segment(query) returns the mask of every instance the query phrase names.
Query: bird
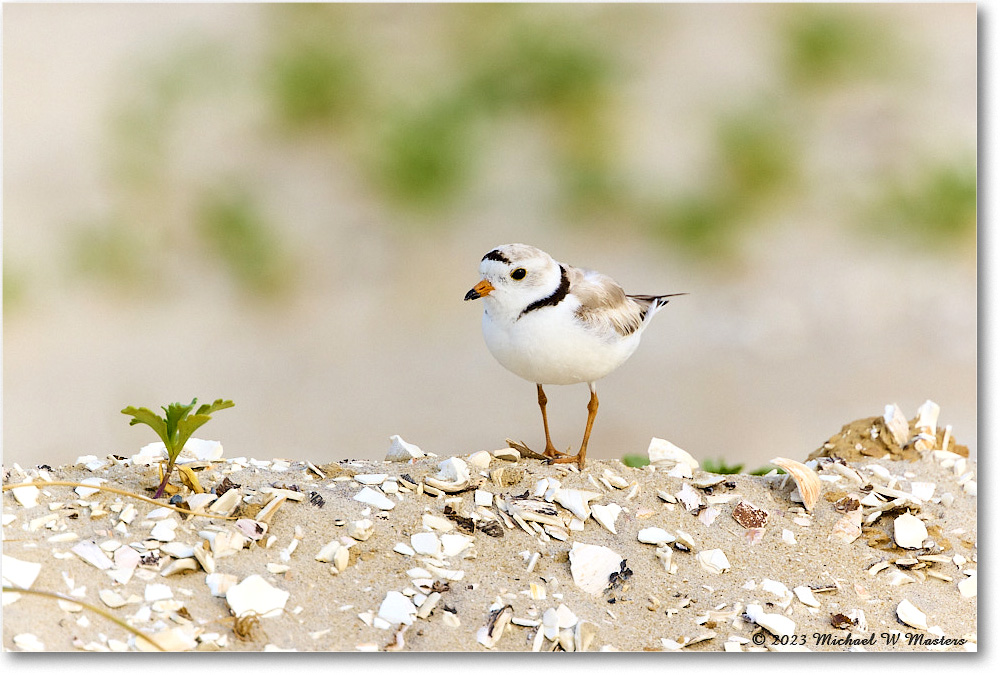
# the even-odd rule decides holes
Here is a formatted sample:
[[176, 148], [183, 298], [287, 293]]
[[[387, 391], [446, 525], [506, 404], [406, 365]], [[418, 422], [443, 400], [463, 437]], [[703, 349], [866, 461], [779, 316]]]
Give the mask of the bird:
[[[482, 331], [487, 347], [496, 360], [508, 370], [536, 385], [546, 444], [542, 454], [548, 463], [575, 463], [581, 470], [585, 466], [587, 447], [599, 404], [595, 383], [619, 367], [636, 351], [642, 334], [655, 314], [673, 298], [687, 293], [660, 295], [629, 295], [609, 276], [556, 261], [548, 253], [528, 244], [514, 243], [497, 246], [482, 256], [479, 269], [482, 278], [465, 296], [465, 301], [483, 299]], [[565, 385], [587, 383], [590, 391], [587, 422], [579, 451], [575, 456], [558, 451], [551, 440], [546, 411], [547, 399], [543, 385]]]

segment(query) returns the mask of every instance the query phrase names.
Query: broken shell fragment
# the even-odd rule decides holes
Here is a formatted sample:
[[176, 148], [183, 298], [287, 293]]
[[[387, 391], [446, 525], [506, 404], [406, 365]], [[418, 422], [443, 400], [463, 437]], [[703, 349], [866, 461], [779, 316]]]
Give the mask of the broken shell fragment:
[[382, 493], [370, 487], [365, 486], [358, 494], [354, 496], [354, 500], [373, 506], [382, 510], [392, 510], [397, 504]]
[[768, 512], [758, 508], [746, 501], [741, 501], [734, 507], [732, 515], [734, 519], [745, 528], [749, 529], [765, 527], [768, 519]]
[[730, 568], [730, 564], [724, 552], [720, 549], [710, 549], [698, 553], [697, 558], [702, 567], [715, 574], [721, 574]]
[[390, 437], [390, 446], [386, 453], [385, 460], [390, 461], [403, 462], [421, 458], [427, 456], [418, 446], [405, 442], [399, 435], [394, 435]]
[[374, 524], [369, 518], [356, 521], [352, 521], [348, 526], [347, 532], [349, 536], [358, 541], [367, 541], [372, 535], [374, 531]]
[[229, 588], [225, 597], [234, 615], [238, 617], [253, 613], [262, 618], [277, 615], [283, 610], [290, 593], [272, 586], [259, 575], [251, 575], [236, 585]]
[[905, 599], [899, 603], [896, 609], [896, 615], [901, 622], [914, 628], [922, 630], [927, 630], [927, 616], [908, 600]]
[[575, 585], [585, 591], [594, 595], [602, 593], [609, 585], [611, 575], [620, 571], [623, 558], [612, 550], [603, 546], [577, 543], [573, 544], [569, 555], [572, 575]]
[[484, 625], [477, 632], [477, 641], [488, 649], [492, 649], [502, 637], [503, 633], [513, 616], [513, 609], [511, 604], [491, 610]]
[[637, 535], [638, 541], [649, 544], [660, 545], [675, 541], [675, 537], [664, 529], [656, 527], [651, 527], [640, 530]]
[[586, 521], [591, 516], [591, 509], [589, 502], [601, 496], [600, 493], [584, 490], [560, 488], [554, 492], [552, 499], [559, 504], [571, 512], [582, 521]]
[[753, 622], [777, 636], [795, 635], [796, 626], [795, 622], [789, 618], [781, 614], [764, 612], [762, 606], [755, 604], [748, 604], [745, 611], [746, 616]]
[[683, 477], [691, 478], [694, 470], [699, 469], [699, 462], [691, 455], [667, 440], [653, 437], [646, 452], [651, 465], [668, 467], [681, 464]]
[[925, 524], [918, 518], [908, 512], [895, 518], [893, 526], [894, 532], [894, 538], [897, 545], [903, 548], [914, 549], [921, 548], [928, 534]]
[[389, 591], [386, 595], [378, 610], [378, 617], [393, 625], [405, 624], [408, 625], [412, 624], [417, 614], [417, 609], [408, 597], [397, 591]]
[[802, 498], [803, 503], [807, 511], [812, 511], [822, 489], [822, 485], [819, 477], [814, 470], [803, 464], [794, 460], [780, 457], [776, 457], [769, 461], [783, 469], [793, 478]]
[[594, 505], [592, 508], [592, 515], [596, 521], [613, 534], [617, 534], [615, 527], [615, 522], [623, 509], [617, 504], [612, 503], [607, 505]]
[[904, 414], [897, 404], [890, 404], [885, 406], [885, 411], [883, 416], [883, 420], [896, 443], [900, 448], [904, 447], [909, 439], [909, 424]]

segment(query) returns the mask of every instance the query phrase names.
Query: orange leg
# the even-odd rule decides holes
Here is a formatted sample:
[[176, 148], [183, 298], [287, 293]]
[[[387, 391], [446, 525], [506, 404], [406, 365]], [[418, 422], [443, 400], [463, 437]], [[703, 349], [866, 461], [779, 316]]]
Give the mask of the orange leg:
[[547, 398], [544, 392], [541, 384], [537, 384], [538, 402], [542, 416], [546, 442], [546, 446], [543, 454], [547, 457], [554, 458], [566, 454], [556, 450], [551, 440], [547, 418], [546, 410]]
[[591, 396], [587, 407], [588, 411], [588, 417], [584, 436], [579, 453], [574, 456], [569, 456], [557, 457], [549, 460], [550, 463], [576, 463], [580, 469], [584, 469], [587, 446], [597, 412], [599, 403], [596, 393], [596, 388], [594, 383], [590, 383]]

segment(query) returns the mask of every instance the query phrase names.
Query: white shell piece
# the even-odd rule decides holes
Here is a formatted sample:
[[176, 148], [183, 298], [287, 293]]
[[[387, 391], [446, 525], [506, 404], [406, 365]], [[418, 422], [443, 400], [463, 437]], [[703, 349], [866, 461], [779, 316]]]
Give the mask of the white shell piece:
[[920, 430], [927, 430], [930, 434], [935, 435], [937, 428], [937, 423], [940, 413], [940, 406], [931, 400], [927, 400], [917, 409], [918, 419], [915, 426]]
[[363, 485], [379, 485], [388, 478], [388, 474], [381, 473], [383, 474], [357, 474], [352, 478]]
[[491, 507], [493, 499], [493, 494], [486, 490], [477, 489], [474, 494], [475, 506]]
[[474, 541], [473, 537], [462, 534], [444, 534], [440, 536], [441, 545], [441, 549], [444, 556], [449, 557], [459, 555], [472, 545]]
[[261, 617], [277, 616], [284, 608], [290, 593], [272, 586], [259, 575], [251, 575], [239, 583], [229, 588], [225, 596], [228, 603], [235, 616], [240, 617], [252, 612]]
[[448, 519], [432, 514], [427, 513], [422, 516], [421, 523], [426, 528], [440, 532], [448, 532], [454, 529], [454, 524]]
[[795, 622], [789, 618], [780, 614], [764, 612], [762, 606], [755, 604], [748, 604], [746, 608], [745, 613], [752, 621], [777, 636], [794, 635], [796, 628]]
[[649, 544], [659, 545], [669, 543], [677, 540], [672, 534], [661, 528], [655, 527], [641, 529], [638, 533], [638, 541]]
[[391, 625], [395, 625], [404, 624], [409, 625], [413, 623], [417, 613], [417, 609], [408, 597], [397, 591], [388, 591], [379, 608], [377, 616]]
[[92, 477], [79, 481], [82, 485], [95, 486], [93, 487], [85, 487], [77, 486], [74, 491], [82, 498], [87, 498], [99, 492], [96, 486], [100, 486], [104, 481], [104, 478]]
[[896, 614], [900, 621], [908, 625], [921, 630], [928, 630], [926, 615], [915, 606], [908, 600], [903, 599], [896, 608]]
[[902, 447], [906, 444], [909, 439], [909, 424], [904, 414], [897, 404], [885, 405], [885, 411], [883, 417], [885, 423], [897, 444]]
[[222, 573], [211, 573], [206, 575], [205, 582], [209, 589], [212, 596], [217, 597], [224, 597], [230, 588], [237, 583], [238, 579], [235, 575]]
[[163, 569], [160, 574], [163, 577], [167, 577], [185, 571], [193, 571], [199, 569], [199, 564], [194, 558], [183, 558], [181, 559], [177, 559], [172, 562]]
[[38, 496], [40, 493], [39, 487], [32, 485], [17, 487], [11, 490], [16, 501], [24, 508], [32, 508], [38, 504]]
[[723, 552], [721, 548], [713, 548], [698, 553], [698, 561], [705, 569], [714, 574], [721, 574], [730, 568], [729, 560]]
[[651, 465], [657, 465], [682, 464], [688, 467], [689, 473], [687, 477], [691, 477], [690, 473], [699, 468], [699, 462], [691, 455], [667, 440], [653, 437], [646, 451]]
[[104, 604], [111, 608], [115, 609], [124, 606], [127, 601], [120, 594], [113, 590], [109, 589], [101, 589], [99, 592], [99, 597]]
[[159, 601], [173, 599], [173, 594], [172, 589], [166, 584], [155, 583], [151, 584], [147, 584], [144, 593], [144, 600], [150, 603]]
[[102, 550], [92, 541], [81, 541], [70, 550], [85, 561], [100, 570], [106, 570], [112, 568], [112, 562]]
[[932, 482], [924, 482], [910, 481], [910, 493], [916, 498], [922, 501], [928, 501], [933, 498], [936, 484]]
[[152, 538], [162, 542], [168, 542], [173, 540], [176, 536], [175, 529], [179, 523], [172, 518], [168, 518], [157, 523], [151, 530], [150, 535]]
[[393, 501], [380, 492], [370, 487], [364, 487], [358, 494], [354, 496], [354, 500], [373, 506], [382, 510], [391, 510], [396, 506], [396, 502]]
[[78, 457], [75, 463], [78, 464], [82, 464], [90, 471], [96, 471], [104, 467], [108, 463], [104, 460], [100, 460], [94, 455], [86, 455]]
[[590, 501], [602, 496], [600, 493], [584, 490], [559, 488], [552, 496], [553, 501], [559, 504], [571, 512], [577, 517], [584, 521], [590, 517], [591, 511], [589, 504]]
[[721, 574], [730, 568], [730, 564], [724, 552], [720, 549], [710, 549], [699, 552], [697, 556], [698, 560], [702, 567], [711, 572], [717, 574]]
[[418, 446], [406, 442], [398, 435], [394, 435], [390, 437], [390, 446], [384, 458], [388, 461], [409, 461], [413, 459], [418, 459], [427, 456]]
[[457, 457], [451, 457], [438, 464], [439, 472], [435, 477], [440, 480], [455, 483], [461, 483], [470, 480], [470, 472], [468, 466], [465, 461]]
[[17, 559], [5, 554], [2, 557], [2, 575], [3, 585], [25, 589], [29, 589], [39, 575], [41, 568], [41, 563], [30, 562]]
[[487, 470], [493, 458], [493, 456], [487, 451], [478, 451], [468, 456], [467, 463], [475, 469], [480, 470]]
[[16, 647], [22, 651], [29, 652], [40, 652], [45, 651], [45, 645], [36, 635], [29, 633], [22, 633], [14, 636], [13, 641]]
[[180, 542], [170, 542], [160, 547], [160, 551], [165, 553], [174, 558], [190, 558], [194, 556], [194, 546]]
[[786, 585], [780, 582], [766, 578], [762, 580], [759, 588], [764, 591], [772, 594], [784, 599], [791, 596], [791, 592]]
[[820, 604], [810, 588], [806, 586], [796, 586], [793, 590], [800, 602], [810, 607], [820, 607]]
[[398, 553], [402, 555], [411, 556], [415, 555], [415, 550], [408, 545], [402, 542], [399, 542], [394, 546], [393, 551]]
[[220, 497], [213, 502], [208, 508], [209, 513], [220, 515], [231, 515], [242, 499], [242, 493], [237, 489], [229, 489]]
[[703, 505], [701, 496], [692, 486], [685, 482], [682, 486], [681, 490], [675, 493], [676, 498], [683, 503], [686, 510], [691, 511]]
[[325, 545], [315, 556], [315, 560], [322, 562], [333, 562], [337, 571], [343, 571], [346, 567], [349, 560], [349, 548], [341, 544], [338, 540], [334, 540]]
[[975, 570], [971, 570], [968, 577], [957, 584], [959, 590], [962, 596], [968, 598], [977, 597], [977, 573]]
[[441, 553], [441, 541], [437, 534], [430, 532], [422, 532], [410, 536], [410, 544], [415, 552], [424, 555], [439, 556]]
[[510, 622], [513, 616], [513, 608], [509, 605], [490, 610], [486, 624], [477, 631], [477, 641], [488, 649], [492, 649], [499, 641]]
[[894, 538], [897, 545], [903, 548], [914, 549], [922, 547], [923, 541], [927, 538], [928, 534], [925, 524], [918, 518], [908, 512], [895, 518], [893, 526], [894, 532]]
[[597, 595], [603, 592], [608, 585], [611, 574], [620, 571], [623, 558], [612, 550], [606, 547], [575, 542], [569, 554], [572, 574], [574, 582], [579, 588], [593, 595]]
[[371, 537], [374, 532], [374, 523], [369, 519], [361, 519], [363, 520], [353, 521], [348, 525], [347, 532], [349, 536], [359, 541], [366, 541]]
[[618, 504], [613, 503], [605, 505], [595, 505], [591, 507], [593, 518], [610, 532], [613, 534], [617, 534], [615, 527], [615, 521], [623, 509]]

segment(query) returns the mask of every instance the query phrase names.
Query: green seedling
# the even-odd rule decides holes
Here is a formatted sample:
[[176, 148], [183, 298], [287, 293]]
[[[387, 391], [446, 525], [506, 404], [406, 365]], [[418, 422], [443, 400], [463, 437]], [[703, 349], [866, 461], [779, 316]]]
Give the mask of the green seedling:
[[169, 460], [161, 482], [154, 496], [157, 500], [163, 494], [176, 461], [182, 449], [195, 430], [210, 420], [212, 413], [235, 406], [231, 400], [218, 399], [211, 404], [202, 404], [192, 416], [192, 411], [197, 402], [196, 397], [188, 406], [177, 402], [164, 407], [166, 416], [162, 417], [147, 408], [137, 408], [130, 406], [120, 411], [124, 414], [131, 416], [130, 425], [142, 423], [151, 427], [165, 444]]

